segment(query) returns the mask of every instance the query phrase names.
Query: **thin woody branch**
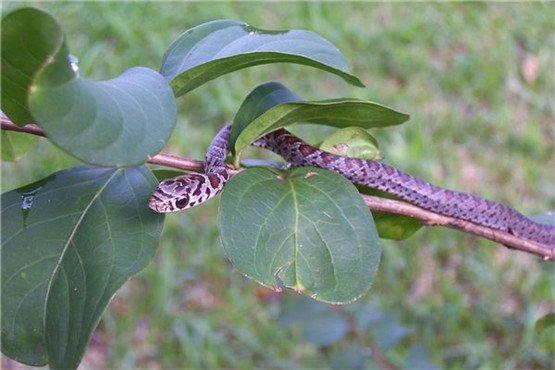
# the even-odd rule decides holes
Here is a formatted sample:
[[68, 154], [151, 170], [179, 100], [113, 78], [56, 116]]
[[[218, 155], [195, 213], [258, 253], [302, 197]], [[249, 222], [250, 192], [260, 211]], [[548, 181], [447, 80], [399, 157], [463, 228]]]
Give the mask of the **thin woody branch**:
[[43, 131], [38, 125], [32, 124], [28, 124], [24, 126], [18, 126], [12, 123], [10, 119], [4, 116], [0, 116], [1, 126], [2, 130], [5, 130], [18, 132], [27, 133], [39, 136], [46, 137]]
[[199, 172], [203, 172], [204, 168], [204, 162], [200, 160], [184, 158], [169, 153], [161, 152], [160, 153], [149, 159], [147, 163], [155, 164], [177, 169], [189, 171]]
[[[495, 241], [507, 247], [540, 256], [546, 261], [555, 261], [555, 248], [525, 239], [507, 232], [490, 228], [455, 218], [441, 215], [404, 202], [367, 195], [361, 195], [369, 209], [384, 212], [412, 217], [421, 220], [425, 226], [441, 226], [458, 230]], [[198, 172], [203, 172], [203, 161], [176, 156], [165, 152], [161, 152], [153, 157], [149, 158], [148, 163], [160, 165], [183, 170]], [[6, 117], [0, 117], [2, 130], [21, 132], [46, 137], [41, 128], [33, 124], [22, 126], [15, 125]], [[240, 171], [236, 169], [232, 175]]]
[[540, 256], [546, 261], [555, 261], [555, 248], [519, 237], [507, 232], [490, 228], [472, 223], [464, 220], [438, 214], [404, 202], [374, 196], [362, 195], [365, 202], [368, 207], [373, 210], [412, 217], [421, 220], [424, 225], [429, 226], [441, 226], [458, 230], [471, 234], [489, 239], [504, 245], [507, 247], [523, 251]]

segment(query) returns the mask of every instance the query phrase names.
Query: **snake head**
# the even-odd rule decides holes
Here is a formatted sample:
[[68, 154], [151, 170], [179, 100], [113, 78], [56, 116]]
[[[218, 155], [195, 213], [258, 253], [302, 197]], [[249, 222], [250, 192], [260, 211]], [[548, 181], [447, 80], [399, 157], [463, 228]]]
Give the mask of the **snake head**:
[[149, 207], [153, 210], [159, 213], [165, 213], [181, 211], [198, 205], [208, 200], [221, 191], [227, 179], [227, 174], [211, 174], [207, 175], [194, 173], [176, 177], [160, 182], [158, 186], [153, 192], [149, 201]]

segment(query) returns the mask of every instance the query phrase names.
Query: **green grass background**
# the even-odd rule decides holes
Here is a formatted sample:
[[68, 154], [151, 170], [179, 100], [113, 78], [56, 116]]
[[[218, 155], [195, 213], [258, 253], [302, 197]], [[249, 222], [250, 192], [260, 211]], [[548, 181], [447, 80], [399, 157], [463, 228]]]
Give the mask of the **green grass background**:
[[[200, 23], [219, 18], [234, 18], [264, 29], [306, 29], [318, 33], [338, 46], [351, 63], [353, 72], [368, 85], [364, 90], [350, 86], [334, 75], [296, 65], [264, 65], [236, 72], [211, 82], [180, 98], [177, 127], [165, 150], [200, 159], [218, 127], [232, 119], [244, 96], [257, 85], [268, 80], [278, 80], [308, 100], [346, 96], [374, 100], [410, 114], [412, 119], [403, 126], [376, 131], [386, 162], [441, 186], [469, 192], [511, 205], [528, 215], [555, 209], [554, 98], [555, 3], [432, 3], [254, 2], [66, 2], [62, 3], [27, 3], [50, 11], [63, 23], [71, 53], [78, 56], [81, 75], [93, 79], [110, 79], [133, 66], [142, 65], [158, 69], [164, 51], [180, 33]], [[83, 363], [89, 368], [253, 368], [317, 368], [333, 366], [350, 367], [345, 358], [357, 351], [370, 358], [368, 350], [352, 334], [328, 347], [317, 346], [304, 339], [300, 326], [281, 326], [279, 319], [285, 303], [297, 299], [293, 292], [268, 300], [264, 290], [240, 275], [227, 261], [217, 233], [218, 198], [205, 205], [180, 214], [169, 215], [155, 261], [115, 296], [94, 336]], [[393, 364], [417, 367], [410, 354], [419, 353], [438, 368], [554, 368], [553, 332], [542, 335], [533, 332], [536, 319], [554, 310], [555, 268], [533, 257], [497, 246], [493, 243], [450, 230], [426, 228], [404, 242], [385, 241], [382, 262], [371, 291], [344, 311], [387, 312], [395, 320], [372, 324], [364, 333], [366, 339], [378, 343]], [[17, 163], [2, 163], [2, 191], [10, 190], [77, 163], [43, 139], [37, 146]], [[306, 138], [318, 141], [326, 130], [301, 129]], [[21, 5], [3, 2], [4, 13]], [[374, 367], [370, 359], [363, 366]], [[399, 329], [406, 334], [395, 337]]]

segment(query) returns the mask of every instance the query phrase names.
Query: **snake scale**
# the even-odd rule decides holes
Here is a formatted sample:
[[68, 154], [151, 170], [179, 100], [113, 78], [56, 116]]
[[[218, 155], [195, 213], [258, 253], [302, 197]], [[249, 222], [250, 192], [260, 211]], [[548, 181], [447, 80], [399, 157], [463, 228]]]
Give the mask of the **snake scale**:
[[[555, 226], [535, 222], [507, 206], [469, 194], [441, 188], [380, 162], [369, 160], [340, 156], [325, 152], [309, 145], [284, 129], [278, 129], [255, 141], [252, 145], [268, 149], [280, 155], [288, 162], [296, 166], [312, 166], [332, 170], [341, 174], [353, 183], [360, 184], [389, 193], [424, 209], [443, 215], [467, 221], [494, 229], [505, 231], [544, 244], [555, 247]], [[149, 203], [150, 208], [161, 213], [179, 211], [201, 204], [220, 192], [230, 176], [229, 172], [224, 161], [228, 154], [231, 125], [226, 125], [215, 136], [207, 151], [203, 174], [192, 173], [172, 178], [161, 182], [153, 193]]]

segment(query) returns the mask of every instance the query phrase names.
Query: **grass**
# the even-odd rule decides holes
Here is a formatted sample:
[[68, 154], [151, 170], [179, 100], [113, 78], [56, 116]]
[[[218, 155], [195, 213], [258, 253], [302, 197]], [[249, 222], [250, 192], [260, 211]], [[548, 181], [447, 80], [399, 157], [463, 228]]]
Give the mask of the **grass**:
[[[401, 127], [376, 131], [387, 162], [438, 185], [478, 194], [511, 205], [529, 215], [555, 208], [555, 180], [553, 83], [553, 3], [376, 3], [296, 2], [287, 4], [242, 2], [187, 3], [73, 2], [34, 4], [55, 14], [64, 26], [71, 52], [80, 58], [80, 72], [90, 79], [108, 79], [137, 64], [158, 69], [162, 54], [173, 39], [188, 28], [215, 18], [235, 18], [265, 29], [309, 29], [334, 42], [350, 61], [353, 70], [368, 86], [364, 89], [352, 88], [335, 76], [296, 65], [267, 65], [240, 71], [215, 80], [179, 99], [178, 127], [167, 146], [168, 151], [200, 159], [217, 128], [232, 118], [246, 94], [259, 83], [276, 79], [309, 100], [349, 96], [377, 101], [411, 114], [411, 121]], [[328, 367], [332, 363], [346, 366], [345, 353], [366, 352], [352, 336], [325, 348], [306, 342], [299, 326], [283, 326], [278, 321], [286, 303], [298, 298], [291, 292], [277, 298], [243, 277], [230, 266], [221, 247], [216, 223], [218, 200], [184, 213], [168, 216], [161, 245], [154, 262], [117, 294], [104, 316], [83, 362], [90, 367], [129, 368], [133, 367], [176, 368]], [[493, 243], [449, 230], [427, 228], [404, 242], [385, 241], [381, 267], [368, 295], [342, 310], [367, 315], [388, 312], [387, 325], [370, 324], [364, 335], [381, 345], [387, 357], [401, 367], [408, 356], [420, 353], [436, 367], [465, 368], [553, 368], [553, 342], [533, 332], [536, 319], [554, 310], [554, 267], [529, 256], [497, 247]], [[2, 164], [2, 191], [34, 181], [77, 162], [43, 140], [19, 162]], [[395, 325], [408, 331], [397, 340], [387, 341]], [[319, 130], [310, 128], [303, 131], [307, 138], [321, 138]], [[20, 5], [4, 2], [5, 11]]]

